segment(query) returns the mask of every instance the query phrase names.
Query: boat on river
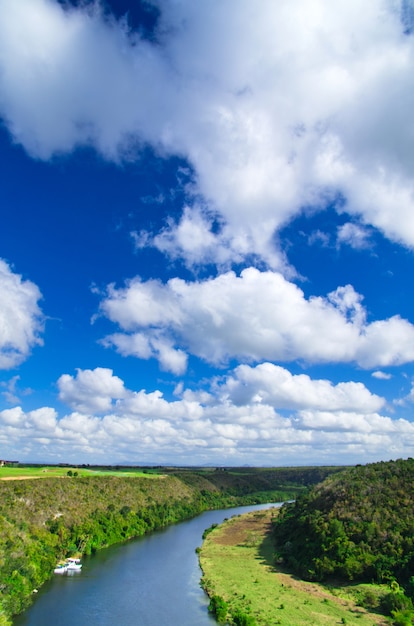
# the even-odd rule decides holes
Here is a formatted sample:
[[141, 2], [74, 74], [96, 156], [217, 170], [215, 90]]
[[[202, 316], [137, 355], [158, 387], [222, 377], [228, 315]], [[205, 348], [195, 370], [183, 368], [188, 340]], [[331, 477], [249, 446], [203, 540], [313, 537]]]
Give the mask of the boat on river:
[[66, 560], [67, 566], [67, 571], [80, 571], [82, 567], [82, 565], [79, 558], [69, 558]]
[[55, 574], [63, 574], [75, 572], [80, 572], [82, 567], [80, 559], [71, 557], [66, 559], [64, 563], [58, 564], [54, 571]]

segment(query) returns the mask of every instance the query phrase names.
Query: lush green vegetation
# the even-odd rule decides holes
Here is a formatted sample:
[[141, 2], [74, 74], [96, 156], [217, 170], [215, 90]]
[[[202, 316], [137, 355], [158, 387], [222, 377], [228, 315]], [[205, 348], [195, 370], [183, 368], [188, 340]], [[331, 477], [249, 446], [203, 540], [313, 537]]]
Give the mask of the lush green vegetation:
[[414, 614], [411, 599], [414, 595], [414, 459], [407, 459], [359, 466], [331, 476], [302, 495], [294, 503], [284, 506], [274, 525], [274, 536], [277, 554], [284, 563], [304, 579], [321, 581], [337, 578], [345, 580], [386, 582], [391, 585], [388, 595], [383, 601], [383, 608], [395, 617], [395, 623], [413, 623]]
[[0, 480], [0, 625], [11, 616], [24, 610], [31, 601], [32, 594], [50, 575], [59, 560], [77, 553], [87, 554], [111, 544], [129, 539], [198, 514], [204, 510], [246, 504], [289, 499], [295, 497], [304, 487], [333, 472], [336, 468], [297, 468], [268, 470], [244, 469], [238, 470], [204, 469], [193, 470], [160, 468], [156, 470], [125, 468], [107, 471], [103, 468], [0, 468], [9, 474], [16, 470], [22, 470], [21, 478], [29, 476], [37, 480]]
[[388, 623], [385, 617], [371, 611], [378, 606], [378, 599], [388, 594], [388, 586], [369, 585], [371, 607], [363, 608], [361, 600], [369, 596], [366, 586], [336, 587], [301, 581], [274, 566], [274, 550], [270, 523], [274, 513], [270, 510], [251, 513], [230, 519], [206, 533], [199, 554], [200, 562], [203, 572], [203, 585], [210, 597], [209, 609], [219, 623], [235, 626], [266, 626], [283, 623], [287, 626], [319, 626], [323, 624], [347, 624], [351, 626], [378, 626]]

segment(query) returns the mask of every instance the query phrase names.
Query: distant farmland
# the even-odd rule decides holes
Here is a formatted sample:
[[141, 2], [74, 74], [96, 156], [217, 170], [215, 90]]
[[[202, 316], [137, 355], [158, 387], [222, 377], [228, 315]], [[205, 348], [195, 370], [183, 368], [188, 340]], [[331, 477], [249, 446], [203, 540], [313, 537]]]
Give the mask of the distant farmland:
[[14, 467], [4, 466], [0, 468], [0, 480], [17, 480], [47, 478], [58, 477], [67, 478], [75, 476], [86, 477], [101, 475], [106, 476], [108, 475], [126, 477], [142, 477], [153, 478], [160, 477], [161, 474], [153, 470], [131, 469], [116, 469], [110, 468], [106, 469], [102, 468], [97, 469], [80, 467], [60, 466]]

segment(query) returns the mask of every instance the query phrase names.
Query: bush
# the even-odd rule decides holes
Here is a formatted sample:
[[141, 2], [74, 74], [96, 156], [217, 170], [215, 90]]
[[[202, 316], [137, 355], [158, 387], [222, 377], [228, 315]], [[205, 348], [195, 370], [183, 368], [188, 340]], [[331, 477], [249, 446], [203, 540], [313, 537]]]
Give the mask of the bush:
[[9, 620], [5, 614], [1, 605], [0, 603], [0, 626], [11, 626], [12, 624], [11, 620], [10, 622]]
[[213, 595], [210, 601], [208, 608], [209, 612], [215, 615], [216, 619], [218, 623], [226, 623], [226, 621], [228, 610], [228, 605], [223, 598], [217, 595]]
[[377, 594], [376, 594], [371, 590], [366, 590], [364, 594], [359, 603], [360, 605], [366, 609], [370, 610], [378, 608], [379, 600]]
[[216, 527], [217, 529], [218, 524], [217, 523], [213, 523], [209, 528], [205, 529], [202, 535], [202, 539], [204, 540], [210, 532], [212, 532]]
[[251, 616], [247, 614], [240, 610], [236, 610], [236, 612], [232, 614], [232, 619], [235, 626], [256, 626], [257, 623], [255, 619]]
[[401, 591], [392, 591], [383, 596], [381, 603], [381, 608], [385, 614], [392, 615], [394, 616], [395, 613], [400, 612], [413, 611], [413, 605], [412, 600], [408, 597]]
[[409, 609], [401, 611], [402, 610], [392, 611], [393, 623], [394, 626], [411, 626], [414, 622], [414, 611]]

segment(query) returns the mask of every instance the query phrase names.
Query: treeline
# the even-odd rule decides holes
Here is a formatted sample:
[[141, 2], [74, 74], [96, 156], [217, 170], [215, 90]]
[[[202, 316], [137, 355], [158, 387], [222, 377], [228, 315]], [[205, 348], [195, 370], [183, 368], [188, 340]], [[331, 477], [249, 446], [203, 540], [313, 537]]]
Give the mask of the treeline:
[[[263, 468], [226, 468], [173, 471], [173, 475], [178, 476], [186, 484], [201, 489], [225, 492], [236, 496], [254, 494], [260, 492], [270, 492], [276, 490], [285, 496], [288, 492], [291, 498], [304, 491], [304, 488], [319, 483], [331, 474], [344, 470], [340, 467], [324, 466], [318, 467]], [[284, 496], [281, 500], [289, 499]]]
[[[303, 487], [303, 468], [292, 468], [280, 475], [277, 469], [264, 472], [259, 470], [223, 471], [210, 470], [171, 472], [167, 475], [147, 478], [116, 476], [49, 478], [32, 480], [0, 481], [0, 626], [8, 625], [10, 617], [22, 611], [30, 604], [33, 592], [49, 578], [59, 560], [76, 553], [89, 554], [103, 547], [139, 536], [165, 526], [194, 516], [205, 510], [247, 504], [292, 499]], [[308, 468], [308, 480], [312, 482], [313, 468]], [[333, 467], [325, 472], [333, 472]]]
[[273, 530], [277, 557], [304, 579], [326, 581], [330, 577], [369, 582], [388, 582], [394, 586], [394, 596], [398, 595], [405, 608], [411, 608], [411, 602], [405, 602], [402, 589], [410, 596], [414, 595], [414, 459], [408, 459], [358, 466], [331, 476], [299, 497], [296, 502], [284, 506], [274, 524]]

